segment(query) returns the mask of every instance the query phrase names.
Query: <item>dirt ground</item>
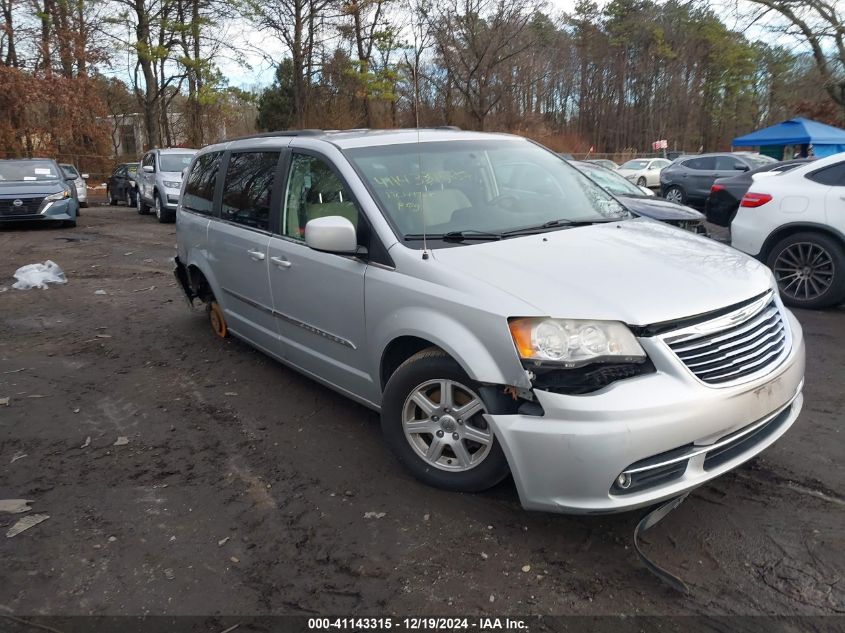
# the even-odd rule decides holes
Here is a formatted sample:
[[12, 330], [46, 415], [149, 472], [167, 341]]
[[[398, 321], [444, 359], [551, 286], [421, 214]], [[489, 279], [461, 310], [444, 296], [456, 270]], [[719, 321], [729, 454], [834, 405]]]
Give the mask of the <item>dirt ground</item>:
[[[677, 595], [644, 569], [632, 548], [632, 530], [644, 512], [598, 517], [558, 516], [522, 511], [512, 481], [480, 495], [451, 494], [422, 486], [404, 472], [382, 444], [376, 415], [273, 361], [236, 340], [215, 339], [202, 311], [190, 312], [171, 274], [176, 230], [130, 208], [101, 206], [86, 210], [76, 229], [0, 229], [0, 312], [0, 398], [10, 398], [0, 409], [0, 499], [23, 498], [50, 518], [13, 538], [0, 537], [0, 614], [482, 614], [828, 614], [845, 612], [845, 442], [845, 309], [798, 313], [807, 337], [808, 363], [805, 410], [791, 431], [758, 459], [694, 492], [681, 507], [646, 535], [648, 553], [691, 585], [690, 596]], [[50, 259], [59, 263], [70, 283], [45, 290], [13, 291], [11, 275], [19, 266]], [[2, 534], [24, 514], [0, 514]]]

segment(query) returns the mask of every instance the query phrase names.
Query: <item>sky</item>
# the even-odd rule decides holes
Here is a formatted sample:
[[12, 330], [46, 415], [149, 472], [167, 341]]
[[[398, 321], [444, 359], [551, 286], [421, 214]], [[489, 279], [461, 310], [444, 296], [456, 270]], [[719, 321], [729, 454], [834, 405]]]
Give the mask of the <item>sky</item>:
[[[238, 52], [248, 66], [241, 64], [232, 53], [223, 53], [223, 58], [219, 60], [218, 66], [230, 85], [245, 89], [260, 89], [273, 83], [275, 66], [285, 55], [286, 49], [281, 43], [269, 33], [255, 30], [244, 23], [239, 22], [228, 27], [224, 40], [231, 42], [242, 42]], [[728, 28], [736, 30], [746, 29], [746, 35], [751, 39], [766, 39], [771, 42], [772, 34], [766, 27], [766, 22], [757, 23], [749, 27], [747, 18], [741, 16], [753, 10], [747, 0], [711, 0], [710, 5], [720, 16]], [[546, 10], [554, 14], [559, 14], [573, 11], [577, 0], [546, 0]], [[791, 38], [782, 42], [788, 48], [798, 48], [800, 44]], [[609, 0], [596, 0], [600, 6], [606, 4]]]

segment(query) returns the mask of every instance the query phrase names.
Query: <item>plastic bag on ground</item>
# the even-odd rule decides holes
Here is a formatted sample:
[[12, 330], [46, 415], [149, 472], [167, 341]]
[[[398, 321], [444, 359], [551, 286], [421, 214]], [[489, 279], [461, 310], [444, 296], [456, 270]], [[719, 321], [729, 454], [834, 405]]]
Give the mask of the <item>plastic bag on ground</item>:
[[63, 284], [67, 282], [66, 276], [60, 267], [54, 261], [48, 260], [46, 262], [27, 265], [21, 267], [14, 273], [14, 277], [18, 280], [11, 286], [16, 289], [26, 289], [37, 288], [46, 289], [49, 283]]

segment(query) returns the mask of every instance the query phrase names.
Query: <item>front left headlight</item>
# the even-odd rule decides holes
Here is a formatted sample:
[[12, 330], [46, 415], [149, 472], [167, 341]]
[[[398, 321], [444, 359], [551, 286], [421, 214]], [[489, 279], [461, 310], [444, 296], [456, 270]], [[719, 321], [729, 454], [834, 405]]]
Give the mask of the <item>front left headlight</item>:
[[44, 198], [44, 202], [50, 202], [59, 201], [70, 197], [69, 191], [65, 190], [49, 195]]
[[628, 327], [621, 322], [567, 319], [539, 318], [510, 318], [508, 324], [513, 341], [520, 358], [525, 361], [533, 361], [540, 365], [550, 365], [569, 368], [574, 368], [593, 363], [609, 362], [618, 363], [645, 361], [646, 354]]
[[172, 188], [177, 189], [181, 187], [181, 182], [177, 181], [164, 181], [163, 183], [166, 188]]

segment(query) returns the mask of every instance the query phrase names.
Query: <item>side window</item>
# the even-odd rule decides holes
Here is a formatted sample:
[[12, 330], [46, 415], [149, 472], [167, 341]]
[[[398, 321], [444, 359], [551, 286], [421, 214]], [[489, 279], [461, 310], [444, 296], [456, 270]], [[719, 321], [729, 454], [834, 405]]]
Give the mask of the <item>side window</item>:
[[747, 171], [748, 167], [738, 159], [728, 156], [718, 156], [716, 159], [716, 169], [726, 171]]
[[212, 152], [201, 156], [196, 159], [190, 172], [187, 177], [182, 202], [184, 208], [196, 212], [207, 215], [214, 215], [213, 204], [214, 191], [222, 152]]
[[260, 230], [269, 230], [270, 218], [270, 202], [275, 171], [279, 160], [280, 152], [239, 152], [231, 154], [224, 183], [221, 214], [222, 219]]
[[293, 153], [286, 191], [282, 230], [284, 235], [300, 240], [304, 239], [304, 226], [312, 219], [329, 216], [341, 216], [347, 218], [357, 229], [359, 212], [351, 196], [337, 175], [331, 169], [325, 161], [315, 157]]
[[696, 170], [714, 170], [716, 162], [714, 157], [703, 157], [701, 158], [697, 158], [685, 161], [684, 166], [689, 169]]
[[142, 166], [152, 166], [154, 169], [155, 167], [154, 153], [150, 152], [144, 158], [142, 164]]
[[814, 171], [807, 175], [807, 178], [821, 184], [832, 186], [845, 186], [845, 161]]

